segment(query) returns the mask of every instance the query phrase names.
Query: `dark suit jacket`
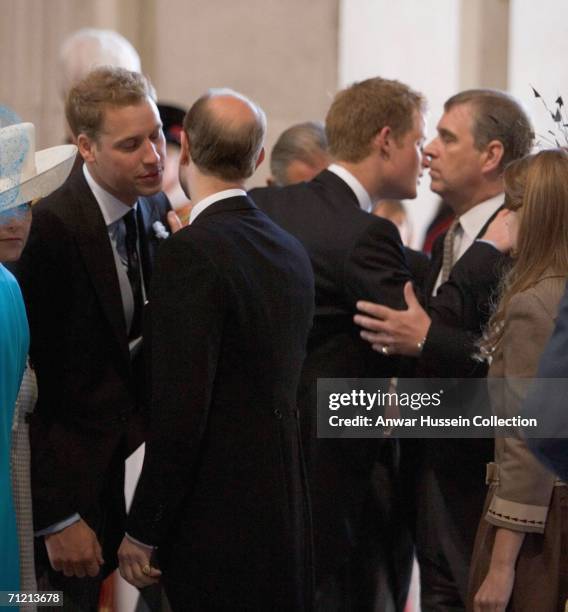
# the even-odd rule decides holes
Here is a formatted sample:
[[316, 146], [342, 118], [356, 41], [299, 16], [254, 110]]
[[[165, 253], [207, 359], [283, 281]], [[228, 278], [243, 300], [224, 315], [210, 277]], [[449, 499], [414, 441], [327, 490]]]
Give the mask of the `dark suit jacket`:
[[300, 240], [308, 252], [314, 270], [316, 287], [316, 311], [300, 385], [299, 402], [313, 506], [317, 578], [320, 582], [343, 565], [354, 547], [370, 542], [380, 544], [388, 530], [374, 516], [371, 522], [363, 520], [363, 507], [374, 494], [370, 474], [383, 441], [364, 439], [348, 440], [316, 440], [317, 378], [337, 378], [390, 377], [396, 373], [398, 360], [377, 354], [360, 336], [360, 329], [353, 322], [356, 300], [369, 300], [397, 308], [404, 308], [403, 285], [410, 277], [397, 228], [389, 221], [362, 211], [355, 195], [345, 182], [327, 169], [310, 182], [285, 187], [253, 189], [249, 194], [273, 220]]
[[404, 252], [408, 267], [414, 280], [414, 284], [419, 296], [423, 295], [425, 283], [428, 277], [431, 263], [430, 257], [422, 252], [412, 249], [408, 247], [404, 247]]
[[[124, 468], [123, 462], [129, 451], [126, 439], [135, 414], [140, 410], [140, 389], [144, 387], [140, 374], [143, 368], [131, 363], [119, 284], [111, 244], [102, 214], [79, 166], [57, 191], [34, 206], [30, 238], [16, 269], [26, 303], [31, 333], [30, 357], [38, 378], [39, 400], [31, 422], [33, 504], [35, 529], [43, 529], [78, 512], [97, 533], [107, 548], [105, 569], [111, 568], [116, 550], [112, 550], [123, 526], [120, 513], [113, 518], [117, 524], [101, 526], [100, 503], [114, 504], [118, 508], [124, 505], [121, 487]], [[147, 279], [151, 273], [152, 263], [158, 244], [151, 226], [156, 219], [164, 222], [169, 203], [163, 193], [153, 197], [138, 200], [145, 227], [140, 232], [141, 259]], [[112, 481], [111, 491], [106, 490]]]
[[189, 225], [164, 244], [156, 263], [149, 312], [152, 359], [152, 426], [142, 473], [128, 521], [128, 533], [140, 541], [157, 545], [168, 596], [179, 609], [305, 610], [309, 606], [310, 544], [309, 518], [297, 419], [296, 391], [313, 313], [313, 277], [306, 252], [294, 238], [279, 228], [246, 197], [234, 197], [213, 203]]
[[[473, 380], [469, 382], [463, 379], [484, 378], [487, 374], [487, 365], [475, 359], [476, 345], [489, 318], [500, 278], [509, 259], [487, 243], [474, 242], [453, 267], [449, 280], [439, 288], [435, 297], [431, 294], [442, 265], [444, 233], [435, 242], [432, 254], [432, 263], [424, 288], [425, 307], [432, 320], [422, 352], [416, 363], [415, 374], [417, 378], [443, 378], [446, 392], [444, 403], [450, 406], [460, 405], [464, 415], [468, 409], [475, 413], [490, 408], [486, 387]], [[447, 439], [443, 440], [405, 440], [403, 447], [404, 470], [414, 503], [414, 517], [417, 527], [417, 553], [419, 562], [438, 565], [440, 558], [446, 559], [461, 598], [465, 601], [469, 562], [485, 495], [485, 466], [493, 457], [493, 439]], [[478, 237], [483, 234], [493, 215], [481, 231]], [[453, 387], [448, 385], [451, 378], [456, 379]], [[458, 416], [454, 414], [443, 414], [439, 416]]]
[[[425, 281], [424, 290], [425, 304], [432, 321], [417, 368], [417, 376], [428, 377], [484, 377], [487, 372], [487, 366], [471, 358], [476, 351], [476, 344], [492, 312], [492, 301], [495, 297], [501, 275], [508, 262], [508, 258], [486, 243], [475, 241], [454, 266], [448, 281], [439, 288], [435, 297], [431, 295], [442, 265], [444, 233], [436, 240], [433, 249], [430, 269]], [[493, 217], [492, 217], [480, 232], [481, 237]]]

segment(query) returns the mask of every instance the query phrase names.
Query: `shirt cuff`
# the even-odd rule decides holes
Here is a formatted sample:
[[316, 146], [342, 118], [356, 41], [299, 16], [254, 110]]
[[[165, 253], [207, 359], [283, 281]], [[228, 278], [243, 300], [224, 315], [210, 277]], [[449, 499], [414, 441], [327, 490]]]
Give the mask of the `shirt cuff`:
[[66, 519], [41, 530], [35, 532], [35, 537], [54, 534], [81, 520], [80, 514], [76, 513]]
[[128, 534], [129, 533], [125, 533], [125, 537], [130, 541], [133, 543], [148, 549], [151, 551], [155, 550], [157, 547], [152, 545], [141, 542]]

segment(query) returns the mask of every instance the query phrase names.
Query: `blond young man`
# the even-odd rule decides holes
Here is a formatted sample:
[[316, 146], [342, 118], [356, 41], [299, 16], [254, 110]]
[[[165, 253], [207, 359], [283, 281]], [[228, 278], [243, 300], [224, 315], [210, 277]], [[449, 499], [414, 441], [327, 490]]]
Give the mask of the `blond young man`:
[[31, 425], [33, 507], [38, 550], [38, 585], [63, 591], [67, 609], [88, 610], [95, 609], [101, 580], [117, 566], [116, 554], [125, 519], [124, 460], [143, 439], [144, 382], [141, 322], [155, 255], [160, 239], [154, 227], [165, 227], [169, 204], [161, 190], [165, 144], [151, 85], [141, 74], [118, 68], [102, 68], [95, 70], [71, 89], [66, 102], [66, 114], [84, 163], [73, 171], [62, 187], [34, 207], [32, 233], [17, 269], [29, 315], [31, 334], [31, 357], [38, 378], [39, 400]]
[[317, 378], [339, 378], [390, 377], [398, 373], [398, 363], [373, 352], [360, 337], [352, 320], [357, 300], [374, 296], [394, 308], [403, 306], [403, 284], [411, 278], [397, 228], [389, 221], [369, 214], [375, 201], [384, 198], [414, 198], [421, 170], [425, 101], [423, 96], [403, 83], [376, 77], [352, 85], [337, 94], [327, 114], [325, 128], [333, 163], [310, 182], [283, 188], [267, 188], [251, 190], [251, 197], [272, 219], [300, 240], [310, 256], [316, 279], [316, 313], [300, 384], [299, 399], [313, 508], [317, 600], [317, 609], [386, 609], [394, 603], [398, 610], [404, 608], [411, 560], [411, 550], [398, 506], [396, 465], [397, 444], [390, 441], [316, 439]]

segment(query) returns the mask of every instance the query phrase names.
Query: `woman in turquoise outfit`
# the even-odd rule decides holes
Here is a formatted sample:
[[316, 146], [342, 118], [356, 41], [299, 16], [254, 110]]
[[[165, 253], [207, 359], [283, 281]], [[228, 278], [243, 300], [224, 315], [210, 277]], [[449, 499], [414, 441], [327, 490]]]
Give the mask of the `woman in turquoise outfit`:
[[31, 201], [47, 195], [61, 184], [69, 174], [76, 152], [76, 146], [67, 145], [36, 152], [34, 126], [27, 122], [0, 128], [0, 489], [2, 496], [0, 507], [0, 591], [15, 591], [29, 587], [29, 579], [22, 582], [20, 573], [21, 547], [29, 551], [33, 536], [31, 524], [31, 507], [25, 508], [25, 529], [16, 512], [21, 509], [14, 502], [14, 490], [18, 491], [18, 502], [29, 497], [21, 495], [23, 481], [29, 487], [29, 464], [23, 465], [17, 445], [13, 445], [13, 433], [18, 421], [14, 416], [20, 387], [26, 368], [27, 355], [29, 344], [29, 332], [24, 303], [16, 280], [3, 264], [17, 260], [24, 248], [32, 220]]
[[0, 506], [0, 590], [18, 590], [20, 585], [19, 574], [19, 549], [11, 483], [10, 456], [12, 427], [15, 404], [25, 367], [29, 343], [29, 333], [24, 304], [19, 287], [14, 277], [1, 263], [9, 260], [9, 255], [25, 244], [31, 221], [31, 212], [28, 205], [24, 204], [8, 211], [0, 213], [0, 402], [0, 489], [3, 493], [4, 502]]

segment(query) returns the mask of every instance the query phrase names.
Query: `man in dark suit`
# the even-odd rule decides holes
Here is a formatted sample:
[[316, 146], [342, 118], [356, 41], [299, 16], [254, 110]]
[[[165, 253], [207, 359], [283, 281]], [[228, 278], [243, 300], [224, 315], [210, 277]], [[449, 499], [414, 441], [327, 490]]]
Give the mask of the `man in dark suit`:
[[179, 173], [185, 191], [194, 203], [189, 224], [164, 245], [157, 259], [149, 310], [152, 386], [152, 427], [143, 468], [128, 520], [127, 533], [119, 551], [121, 575], [139, 588], [156, 581], [160, 574], [151, 556], [154, 548], [173, 610], [311, 610], [311, 539], [308, 502], [297, 419], [296, 392], [313, 312], [313, 276], [307, 255], [299, 243], [258, 210], [242, 186], [264, 157], [265, 116], [259, 107], [231, 90], [214, 90], [198, 99], [185, 117]]
[[[493, 90], [468, 90], [455, 95], [446, 102], [445, 111], [437, 126], [438, 136], [425, 148], [431, 179], [431, 189], [442, 197], [455, 210], [456, 222], [434, 245], [430, 272], [426, 281], [424, 307], [417, 300], [410, 285], [405, 286], [406, 310], [400, 311], [370, 303], [358, 303], [358, 308], [368, 316], [357, 315], [356, 321], [368, 330], [362, 335], [381, 353], [417, 357], [415, 376], [419, 378], [477, 378], [486, 376], [487, 366], [472, 357], [491, 310], [491, 298], [497, 286], [506, 257], [490, 244], [493, 235], [504, 227], [498, 212], [503, 202], [502, 171], [506, 164], [530, 152], [533, 134], [529, 119], [517, 101], [505, 93]], [[467, 588], [469, 565], [475, 535], [485, 497], [485, 464], [492, 459], [493, 446], [490, 440], [422, 440], [409, 442], [403, 449], [409, 462], [407, 474], [414, 482], [417, 557], [420, 562], [422, 610], [463, 610]], [[455, 397], [474, 407], [479, 396], [471, 397], [463, 386], [455, 389]]]
[[396, 442], [374, 440], [317, 440], [316, 428], [317, 378], [391, 377], [397, 373], [397, 363], [373, 352], [361, 339], [352, 319], [357, 299], [380, 300], [395, 308], [402, 307], [402, 286], [410, 277], [397, 228], [389, 221], [369, 214], [374, 201], [385, 198], [414, 198], [421, 167], [421, 153], [424, 137], [423, 96], [398, 82], [374, 77], [339, 92], [328, 111], [325, 126], [331, 155], [336, 161], [311, 181], [282, 188], [255, 189], [249, 193], [262, 210], [301, 241], [310, 256], [316, 279], [316, 311], [298, 393], [313, 508], [316, 562], [317, 606], [320, 610], [366, 609], [388, 609], [393, 603], [399, 611], [404, 608], [412, 557], [397, 516]]
[[159, 115], [152, 97], [152, 87], [142, 75], [117, 68], [97, 69], [72, 89], [65, 104], [67, 117], [85, 165], [75, 169], [61, 188], [34, 206], [31, 237], [16, 270], [27, 306], [31, 332], [31, 359], [37, 375], [40, 396], [31, 424], [33, 509], [37, 541], [37, 570], [40, 587], [62, 590], [68, 609], [96, 610], [100, 582], [117, 566], [116, 552], [125, 526], [124, 459], [141, 443], [143, 428], [143, 394], [144, 382], [141, 343], [141, 319], [159, 239], [156, 234], [164, 236], [168, 201], [160, 192], [165, 148]]

